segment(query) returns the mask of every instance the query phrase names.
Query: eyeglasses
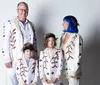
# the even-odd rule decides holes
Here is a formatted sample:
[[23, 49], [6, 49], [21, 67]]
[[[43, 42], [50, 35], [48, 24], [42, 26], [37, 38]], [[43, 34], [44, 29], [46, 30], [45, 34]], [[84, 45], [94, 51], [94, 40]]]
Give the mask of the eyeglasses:
[[25, 11], [23, 12], [28, 12], [28, 10], [26, 9], [17, 9], [21, 11], [21, 12]]

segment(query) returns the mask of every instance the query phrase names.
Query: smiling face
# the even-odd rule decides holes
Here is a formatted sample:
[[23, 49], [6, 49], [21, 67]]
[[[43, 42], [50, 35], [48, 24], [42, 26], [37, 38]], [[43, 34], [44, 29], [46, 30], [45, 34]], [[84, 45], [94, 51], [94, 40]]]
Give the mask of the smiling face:
[[33, 51], [31, 51], [28, 49], [27, 48], [24, 52], [24, 54], [25, 58], [29, 58], [33, 56]]
[[20, 3], [17, 8], [18, 18], [18, 19], [22, 21], [26, 21], [26, 17], [28, 16], [28, 10], [27, 6], [23, 3]]
[[51, 38], [48, 38], [47, 47], [50, 48], [54, 48], [55, 44], [55, 42], [53, 37], [49, 37]]
[[63, 21], [62, 25], [65, 31], [68, 27], [68, 22], [67, 21]]

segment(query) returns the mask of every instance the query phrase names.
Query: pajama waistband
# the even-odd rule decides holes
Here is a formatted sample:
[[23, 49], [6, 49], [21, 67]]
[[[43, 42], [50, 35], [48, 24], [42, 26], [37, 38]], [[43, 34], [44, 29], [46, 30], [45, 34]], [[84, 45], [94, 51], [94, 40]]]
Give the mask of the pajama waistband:
[[81, 73], [73, 75], [71, 74], [64, 74], [64, 77], [67, 78], [80, 78], [81, 74]]
[[[52, 79], [50, 79], [42, 78], [41, 80], [45, 79], [48, 83], [53, 83]], [[55, 80], [58, 81], [58, 80], [59, 79]]]

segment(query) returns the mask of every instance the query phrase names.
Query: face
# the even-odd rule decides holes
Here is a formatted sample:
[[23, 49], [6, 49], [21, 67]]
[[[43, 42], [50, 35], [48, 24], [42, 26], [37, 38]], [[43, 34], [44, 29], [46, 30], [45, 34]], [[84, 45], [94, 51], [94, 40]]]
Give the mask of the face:
[[63, 21], [62, 25], [64, 29], [67, 29], [68, 27], [68, 22], [64, 21]]
[[48, 39], [47, 47], [52, 48], [54, 47], [55, 41], [54, 43], [54, 38], [51, 37], [49, 38]]
[[28, 14], [28, 10], [26, 6], [22, 3], [18, 6], [17, 11], [19, 20], [24, 21], [25, 21]]
[[33, 54], [33, 51], [31, 51], [27, 49], [27, 50], [24, 51], [24, 54], [26, 58], [30, 58]]

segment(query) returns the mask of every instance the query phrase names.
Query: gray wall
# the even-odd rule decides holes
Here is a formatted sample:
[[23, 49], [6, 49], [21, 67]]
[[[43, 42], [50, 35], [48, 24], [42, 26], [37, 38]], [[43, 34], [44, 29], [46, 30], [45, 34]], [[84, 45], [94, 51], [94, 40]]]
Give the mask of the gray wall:
[[[53, 32], [59, 38], [61, 34], [62, 32], [62, 20], [64, 16], [69, 15], [74, 15], [78, 20], [80, 25], [79, 28], [79, 32], [82, 36], [84, 41], [84, 51], [82, 59], [82, 70], [83, 75], [81, 79], [81, 85], [100, 85], [100, 77], [99, 79], [100, 73], [100, 65], [99, 67], [100, 61], [100, 37], [99, 39], [100, 33], [100, 4], [99, 6], [100, 0], [22, 0], [25, 1], [29, 4], [30, 11], [29, 9], [29, 14], [28, 19], [29, 19], [34, 23], [37, 35], [38, 48], [39, 52], [41, 50], [43, 50], [43, 45], [44, 35], [49, 32]], [[17, 16], [16, 10], [16, 6], [19, 1], [22, 1], [20, 0], [2, 0], [0, 3], [0, 40], [1, 38], [0, 45], [0, 51], [1, 51], [2, 45], [3, 45], [2, 38], [2, 26], [3, 22], [8, 21], [6, 20], [12, 19]], [[2, 74], [4, 73], [6, 69], [4, 67], [3, 60], [4, 60], [1, 54], [1, 52], [0, 53], [1, 57], [0, 58], [0, 67], [3, 69], [0, 69], [0, 76], [3, 76], [1, 77], [0, 78], [0, 84], [5, 85], [6, 85], [5, 80], [6, 82], [6, 77]], [[59, 39], [58, 40], [58, 45], [59, 43]]]

